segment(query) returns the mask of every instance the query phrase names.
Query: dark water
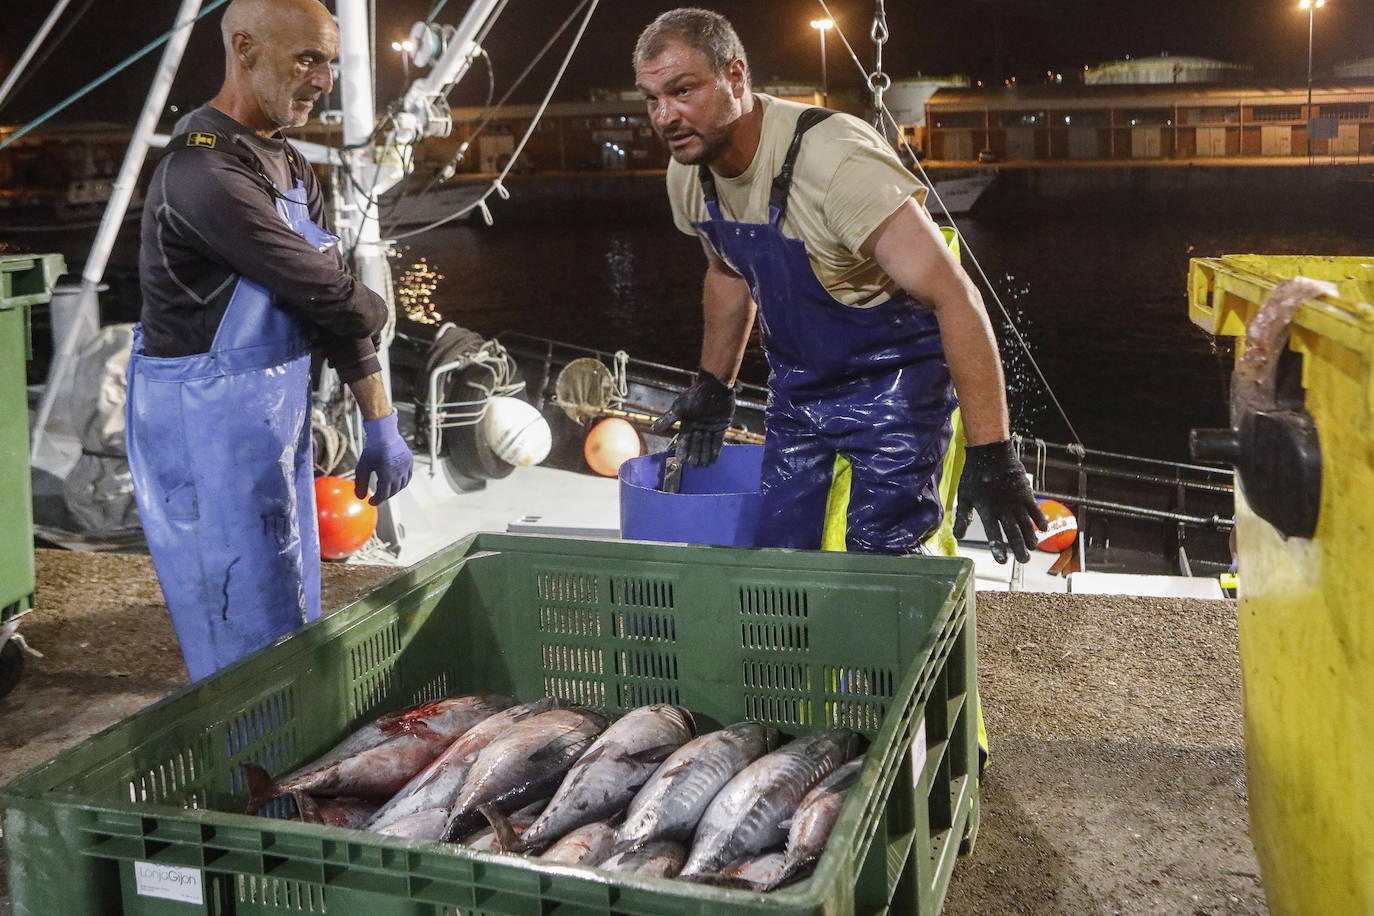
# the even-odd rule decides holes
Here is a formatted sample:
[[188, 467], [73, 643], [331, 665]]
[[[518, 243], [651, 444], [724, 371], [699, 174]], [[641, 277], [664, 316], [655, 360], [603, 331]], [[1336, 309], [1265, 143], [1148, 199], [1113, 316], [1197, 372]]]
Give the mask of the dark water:
[[[1374, 254], [1374, 205], [1341, 192], [1315, 197], [1271, 187], [1256, 195], [1042, 201], [990, 194], [975, 214], [957, 220], [965, 241], [965, 264], [981, 286], [1002, 346], [1014, 430], [1063, 443], [1073, 438], [1024, 352], [1014, 341], [997, 300], [1013, 319], [1080, 438], [1089, 447], [1163, 458], [1186, 459], [1189, 429], [1224, 424], [1232, 356], [1229, 341], [1216, 341], [1188, 321], [1186, 282], [1189, 258], [1237, 253]], [[673, 229], [665, 200], [652, 191], [644, 200], [559, 208], [527, 203], [522, 210], [496, 210], [496, 226], [444, 228], [406, 242], [398, 267], [423, 259], [441, 275], [430, 298], [446, 317], [485, 334], [516, 330], [669, 364], [696, 365], [700, 342], [700, 292], [704, 261], [698, 242]], [[126, 225], [107, 275], [115, 287], [101, 299], [105, 320], [133, 320], [137, 312], [137, 221]], [[65, 251], [72, 277], [78, 276], [92, 232], [43, 237], [30, 234], [15, 237], [27, 249]], [[46, 372], [44, 315], [36, 314], [34, 328], [37, 358], [29, 368], [35, 382]], [[765, 381], [766, 366], [756, 344], [745, 358], [744, 378]], [[997, 296], [990, 295], [967, 255], [973, 251]]]
[[[1013, 429], [1055, 441], [1070, 442], [1072, 435], [1031, 366], [1032, 355], [1083, 443], [1089, 447], [1164, 458], [1187, 459], [1187, 434], [1192, 427], [1224, 425], [1232, 354], [1228, 341], [1215, 341], [1188, 320], [1186, 282], [1189, 257], [1239, 253], [1359, 254], [1370, 250], [1367, 217], [1308, 208], [1193, 208], [1188, 212], [1136, 212], [1057, 205], [1030, 209], [1019, 206], [981, 207], [979, 214], [957, 221], [999, 300], [1026, 340], [1030, 356], [1016, 344], [996, 301], [979, 279], [999, 337], [1008, 380]], [[672, 364], [694, 365], [699, 354], [701, 280], [704, 263], [698, 242], [677, 232], [660, 207], [606, 217], [580, 215], [540, 221], [501, 221], [491, 228], [455, 227], [414, 241], [403, 262], [423, 257], [443, 274], [433, 300], [447, 318], [484, 332], [513, 329]], [[767, 374], [756, 344], [746, 359], [744, 378], [762, 382]], [[978, 278], [966, 254], [965, 265]]]

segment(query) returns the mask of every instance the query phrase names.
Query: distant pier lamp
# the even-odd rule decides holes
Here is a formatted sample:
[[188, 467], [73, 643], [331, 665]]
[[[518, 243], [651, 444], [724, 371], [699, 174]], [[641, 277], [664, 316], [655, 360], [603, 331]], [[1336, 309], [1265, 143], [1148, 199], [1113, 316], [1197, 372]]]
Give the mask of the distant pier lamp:
[[826, 33], [836, 25], [832, 19], [821, 19], [811, 20], [810, 25], [819, 31], [820, 44], [823, 106], [828, 108], [828, 81], [826, 47]]
[[1311, 165], [1312, 158], [1312, 144], [1313, 122], [1312, 99], [1313, 45], [1315, 10], [1325, 5], [1326, 0], [1299, 0], [1299, 9], [1308, 11], [1309, 17], [1309, 37], [1307, 79], [1307, 106], [1306, 111], [1307, 125], [1305, 133], [1306, 137], [1307, 156]]
[[402, 55], [403, 73], [403, 81], [408, 89], [410, 81], [409, 70], [411, 53], [415, 50], [415, 45], [413, 41], [407, 39], [403, 41], [392, 41], [391, 47]]

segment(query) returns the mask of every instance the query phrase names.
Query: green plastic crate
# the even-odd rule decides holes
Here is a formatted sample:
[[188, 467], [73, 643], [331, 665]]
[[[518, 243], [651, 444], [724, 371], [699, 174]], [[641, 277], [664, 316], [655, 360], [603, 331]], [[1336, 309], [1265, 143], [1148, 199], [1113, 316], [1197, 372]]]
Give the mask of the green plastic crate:
[[[0, 792], [12, 896], [17, 914], [230, 914], [261, 916], [315, 912], [383, 916], [590, 916], [594, 914], [934, 914], [940, 910], [957, 853], [973, 841], [978, 819], [973, 576], [968, 560], [750, 550], [483, 534], [413, 567], [351, 604], [223, 671], [136, 714], [15, 780]], [[840, 724], [871, 738], [865, 766], [813, 877], [768, 895], [539, 863], [534, 859], [239, 814], [245, 795], [239, 764], [253, 760], [280, 774], [317, 756], [358, 725], [387, 710], [438, 697], [479, 691], [505, 691], [524, 699], [553, 694], [617, 714], [644, 703], [669, 701], [691, 708], [703, 729], [747, 718], [776, 724], [787, 736]], [[199, 902], [182, 902], [140, 893], [139, 875], [160, 877]]]

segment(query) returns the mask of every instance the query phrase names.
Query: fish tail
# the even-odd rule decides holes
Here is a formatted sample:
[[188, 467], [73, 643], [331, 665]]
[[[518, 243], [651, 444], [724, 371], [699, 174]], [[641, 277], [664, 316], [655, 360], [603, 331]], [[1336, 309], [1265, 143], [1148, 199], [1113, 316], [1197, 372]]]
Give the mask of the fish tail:
[[690, 875], [678, 874], [678, 879], [692, 883], [727, 888], [754, 890], [758, 889], [755, 884], [738, 877], [726, 875], [714, 872], [699, 872]]
[[249, 797], [246, 807], [246, 813], [255, 814], [265, 803], [282, 795], [268, 772], [259, 764], [248, 762], [241, 765], [249, 793]]
[[480, 814], [476, 816], [476, 812], [456, 807], [449, 818], [439, 839], [443, 842], [456, 842], [481, 824]]
[[323, 824], [323, 818], [318, 805], [314, 798], [304, 791], [298, 789], [290, 791], [290, 796], [295, 803], [301, 820], [306, 823]]
[[524, 852], [528, 848], [516, 832], [506, 815], [492, 804], [487, 804], [478, 808], [478, 812], [486, 819], [495, 832], [500, 848], [502, 852]]

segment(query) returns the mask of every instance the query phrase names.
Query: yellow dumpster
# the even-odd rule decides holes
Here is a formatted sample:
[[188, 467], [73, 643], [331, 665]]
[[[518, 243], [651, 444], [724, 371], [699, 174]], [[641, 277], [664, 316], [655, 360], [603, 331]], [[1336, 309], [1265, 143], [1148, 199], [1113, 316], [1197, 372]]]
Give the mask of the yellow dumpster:
[[[1190, 318], [1210, 333], [1239, 337], [1230, 431], [1195, 431], [1195, 457], [1224, 458], [1238, 469], [1239, 615], [1251, 829], [1270, 909], [1277, 915], [1374, 913], [1374, 579], [1374, 408], [1374, 258], [1246, 255], [1192, 260], [1189, 279]], [[1305, 288], [1290, 278], [1310, 278], [1328, 285], [1321, 289]]]

